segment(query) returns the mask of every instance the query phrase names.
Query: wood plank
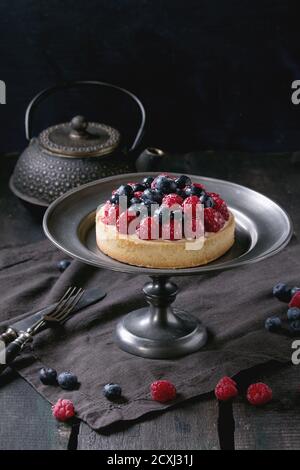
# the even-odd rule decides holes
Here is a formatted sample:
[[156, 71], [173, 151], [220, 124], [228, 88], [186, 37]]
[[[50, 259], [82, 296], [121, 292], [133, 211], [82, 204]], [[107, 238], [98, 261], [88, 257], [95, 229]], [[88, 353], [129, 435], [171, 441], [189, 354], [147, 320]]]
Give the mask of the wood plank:
[[300, 388], [300, 369], [295, 366], [288, 367], [271, 373], [266, 373], [260, 376], [256, 376], [255, 382], [260, 381], [267, 383], [273, 390], [274, 397], [273, 402], [261, 408], [256, 408], [241, 400], [233, 404], [235, 424], [235, 450], [300, 450]]
[[0, 379], [0, 414], [1, 418], [0, 435], [0, 450], [67, 450], [71, 434], [71, 426], [61, 423], [57, 423], [52, 416], [50, 404], [36, 392], [32, 388], [28, 383], [11, 371], [7, 371]]
[[78, 450], [85, 450], [197, 450], [219, 450], [219, 442], [217, 425], [218, 419], [218, 405], [215, 400], [211, 399], [200, 400], [196, 399], [183, 404], [162, 414], [153, 414], [151, 418], [144, 419], [138, 422], [132, 423], [114, 425], [112, 433], [107, 432], [97, 433], [90, 428], [85, 423], [81, 423], [78, 438]]

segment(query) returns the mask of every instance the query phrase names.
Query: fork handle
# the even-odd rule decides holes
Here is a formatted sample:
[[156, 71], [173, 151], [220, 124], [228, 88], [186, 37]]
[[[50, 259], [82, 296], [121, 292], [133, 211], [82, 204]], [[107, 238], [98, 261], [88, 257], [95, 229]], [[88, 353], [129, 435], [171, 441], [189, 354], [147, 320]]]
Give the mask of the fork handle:
[[0, 374], [9, 366], [11, 365], [14, 360], [20, 353], [23, 347], [31, 338], [29, 334], [24, 332], [15, 340], [8, 345], [5, 349], [5, 362], [4, 364], [0, 364]]
[[18, 334], [13, 328], [9, 327], [5, 332], [0, 335], [0, 341], [4, 342], [6, 346], [7, 345], [9, 344], [13, 341], [18, 337]]

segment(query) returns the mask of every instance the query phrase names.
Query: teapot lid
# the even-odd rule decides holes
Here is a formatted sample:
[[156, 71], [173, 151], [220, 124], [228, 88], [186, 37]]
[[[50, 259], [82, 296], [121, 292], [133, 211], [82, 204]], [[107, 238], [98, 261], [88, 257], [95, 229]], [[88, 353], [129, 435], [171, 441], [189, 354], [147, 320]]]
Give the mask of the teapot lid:
[[66, 157], [88, 157], [104, 155], [110, 153], [119, 145], [121, 137], [119, 131], [107, 125], [93, 122], [88, 122], [84, 116], [76, 116], [68, 123], [64, 123], [52, 126], [41, 132], [39, 136], [39, 141], [42, 146], [48, 150]]

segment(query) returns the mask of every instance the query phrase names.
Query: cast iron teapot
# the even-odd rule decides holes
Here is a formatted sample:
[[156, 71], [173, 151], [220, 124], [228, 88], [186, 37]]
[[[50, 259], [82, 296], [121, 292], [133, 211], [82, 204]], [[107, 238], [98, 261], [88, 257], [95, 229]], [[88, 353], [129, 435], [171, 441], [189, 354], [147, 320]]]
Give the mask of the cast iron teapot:
[[[93, 81], [77, 81], [49, 88], [36, 95], [30, 103], [26, 111], [25, 120], [25, 132], [29, 145], [21, 155], [17, 163], [10, 181], [10, 188], [16, 195], [25, 201], [40, 206], [47, 206], [55, 199], [69, 190], [91, 181], [104, 177], [135, 171], [135, 165], [132, 153], [139, 143], [142, 136], [145, 124], [145, 112], [143, 104], [134, 94], [120, 87], [103, 82]], [[31, 138], [32, 119], [33, 111], [42, 100], [58, 90], [79, 86], [95, 86], [108, 87], [127, 95], [137, 104], [141, 117], [140, 124], [133, 143], [128, 145], [117, 129], [105, 124], [94, 122], [89, 122], [84, 116], [75, 116], [69, 122], [55, 125], [43, 130], [38, 137]]]

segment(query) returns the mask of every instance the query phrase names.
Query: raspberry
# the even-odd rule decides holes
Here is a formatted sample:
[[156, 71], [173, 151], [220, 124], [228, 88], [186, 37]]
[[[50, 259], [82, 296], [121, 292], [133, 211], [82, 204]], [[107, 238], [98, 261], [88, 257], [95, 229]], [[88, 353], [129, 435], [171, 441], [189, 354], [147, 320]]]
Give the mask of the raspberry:
[[172, 193], [163, 197], [162, 203], [164, 206], [171, 207], [177, 204], [177, 205], [181, 205], [183, 202], [183, 198], [176, 194]]
[[178, 220], [171, 220], [170, 223], [164, 224], [162, 227], [162, 238], [165, 240], [173, 240], [171, 241], [183, 239], [182, 238], [183, 235], [182, 230], [182, 222]]
[[153, 217], [145, 217], [141, 222], [138, 229], [137, 230], [137, 234], [140, 239], [147, 240], [159, 239], [159, 223], [157, 219]]
[[188, 212], [187, 211], [188, 206], [192, 206], [192, 217], [195, 218], [196, 216], [196, 210], [197, 204], [201, 204], [199, 199], [198, 196], [189, 196], [184, 200], [183, 205], [184, 211]]
[[204, 211], [204, 219], [205, 231], [210, 232], [217, 232], [224, 226], [225, 222], [224, 218], [218, 211], [213, 208], [205, 208]]
[[290, 309], [291, 308], [294, 307], [300, 308], [300, 291], [299, 291], [295, 293], [292, 298], [289, 304]]
[[52, 406], [52, 413], [55, 418], [60, 421], [66, 421], [71, 418], [75, 415], [75, 409], [73, 404], [71, 400], [65, 399], [59, 399], [56, 403], [56, 404]]
[[134, 193], [134, 197], [140, 199], [143, 193], [143, 191], [135, 191]]
[[193, 183], [193, 186], [198, 188], [202, 190], [205, 190], [205, 188], [203, 184], [197, 183]]
[[119, 232], [119, 233], [126, 234], [133, 234], [135, 230], [135, 227], [131, 227], [130, 224], [137, 217], [136, 214], [128, 213], [130, 212], [126, 211], [121, 213], [117, 221], [116, 225]]
[[228, 220], [230, 215], [228, 209], [227, 205], [223, 199], [216, 193], [206, 193], [213, 199], [214, 203], [214, 209], [218, 211], [223, 217], [225, 220], [226, 221]]
[[267, 385], [263, 383], [257, 383], [250, 385], [247, 391], [247, 399], [249, 403], [255, 406], [258, 406], [263, 405], [271, 401], [272, 399], [272, 392], [271, 388]]
[[218, 383], [215, 388], [215, 394], [216, 398], [220, 401], [227, 401], [234, 398], [238, 395], [238, 391], [236, 386], [236, 382], [229, 377], [225, 376]]
[[150, 387], [151, 392], [151, 396], [153, 400], [163, 403], [166, 402], [173, 400], [176, 396], [176, 389], [174, 385], [170, 382], [166, 380], [160, 380], [153, 382]]
[[108, 225], [116, 225], [117, 220], [119, 216], [119, 206], [112, 204], [111, 203], [111, 207], [108, 209], [107, 214], [106, 216], [102, 218], [103, 222]]

